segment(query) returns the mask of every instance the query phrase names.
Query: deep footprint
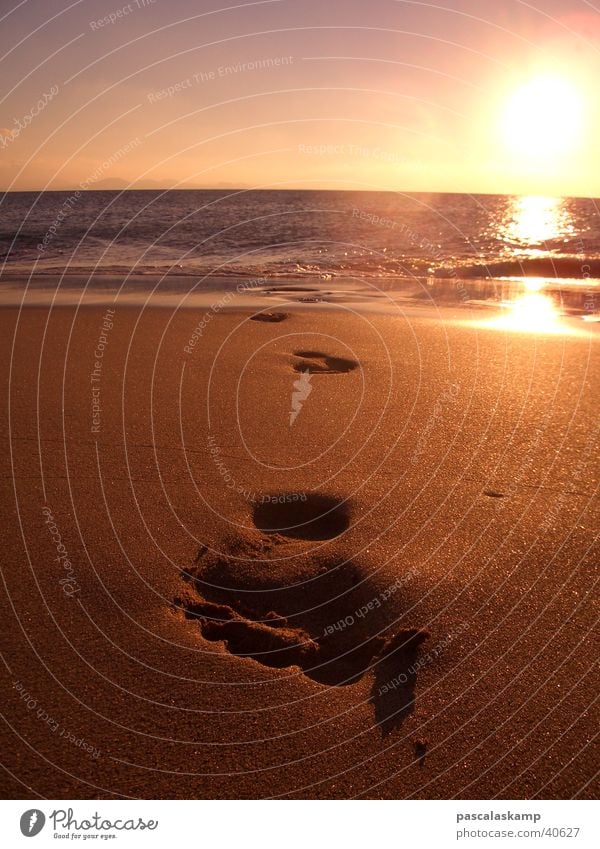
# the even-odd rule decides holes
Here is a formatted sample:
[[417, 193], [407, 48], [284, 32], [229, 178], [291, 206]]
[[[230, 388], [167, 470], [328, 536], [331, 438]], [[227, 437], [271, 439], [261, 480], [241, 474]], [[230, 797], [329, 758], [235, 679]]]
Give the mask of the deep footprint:
[[311, 350], [303, 350], [294, 352], [295, 357], [301, 358], [299, 362], [294, 363], [294, 369], [299, 372], [307, 372], [317, 374], [332, 374], [347, 373], [354, 370], [359, 367], [359, 363], [354, 360], [328, 355], [322, 352]]
[[[371, 700], [376, 701], [376, 709], [381, 708], [381, 698], [375, 696], [375, 687], [385, 693], [393, 692], [393, 706], [402, 701], [402, 710], [407, 709], [414, 699], [414, 686], [417, 676], [398, 672], [398, 668], [414, 662], [420, 645], [428, 636], [426, 632], [416, 629], [403, 629], [390, 638], [375, 637], [350, 650], [341, 650], [335, 636], [316, 640], [300, 628], [289, 627], [286, 619], [272, 612], [263, 620], [254, 620], [241, 615], [227, 605], [202, 602], [185, 606], [185, 616], [198, 622], [203, 637], [212, 642], [223, 642], [227, 650], [235, 656], [251, 659], [271, 668], [299, 666], [306, 675], [323, 684], [337, 686], [354, 683], [371, 670], [375, 669], [375, 685]], [[385, 687], [393, 671], [403, 682], [401, 687]], [[398, 711], [380, 710], [380, 722], [384, 713], [386, 717]], [[390, 696], [383, 701], [389, 706]]]
[[323, 494], [301, 494], [278, 493], [270, 495], [263, 495], [260, 501], [255, 503], [253, 509], [253, 520], [255, 525], [261, 532], [269, 534], [279, 534], [285, 537], [310, 540], [323, 540], [335, 538], [345, 532], [350, 524], [350, 510], [348, 502], [337, 497]]
[[317, 646], [308, 635], [300, 629], [288, 627], [285, 618], [272, 614], [272, 618], [257, 622], [241, 615], [228, 606], [204, 602], [188, 606], [186, 612], [186, 617], [198, 620], [203, 637], [210, 641], [223, 641], [231, 654], [242, 657], [248, 657], [265, 665], [277, 668], [282, 668], [293, 665], [303, 666], [317, 650]]
[[[390, 603], [373, 603], [382, 596], [382, 586], [369, 578], [369, 566], [325, 551], [315, 557], [278, 532], [260, 535], [255, 531], [225, 540], [225, 552], [212, 551], [202, 544], [192, 567], [180, 574], [189, 586], [185, 597], [176, 599], [175, 604], [195, 626], [203, 639], [220, 645], [222, 650], [249, 663], [260, 663], [264, 668], [287, 669], [327, 687], [360, 686], [363, 701], [366, 687], [383, 735], [398, 727], [414, 708], [419, 648], [429, 634], [403, 620], [402, 611], [413, 607], [411, 596], [402, 589]], [[255, 506], [266, 511], [269, 524], [289, 521], [290, 512], [302, 504], [308, 512], [308, 524], [320, 521], [323, 508], [342, 518], [342, 526], [351, 519], [346, 502], [332, 495], [311, 496], [309, 502], [290, 501], [282, 494]], [[282, 545], [287, 555], [282, 562]]]

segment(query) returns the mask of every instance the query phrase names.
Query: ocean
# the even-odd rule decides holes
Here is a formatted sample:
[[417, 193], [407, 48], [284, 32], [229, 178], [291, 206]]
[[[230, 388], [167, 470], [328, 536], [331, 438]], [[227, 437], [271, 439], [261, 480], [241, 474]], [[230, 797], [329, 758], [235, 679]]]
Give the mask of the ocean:
[[334, 285], [339, 280], [367, 283], [370, 287], [401, 285], [412, 279], [433, 281], [443, 290], [444, 280], [514, 280], [540, 278], [564, 291], [596, 287], [600, 278], [600, 203], [595, 199], [494, 195], [441, 194], [406, 194], [391, 192], [196, 190], [174, 191], [80, 191], [6, 194], [1, 198], [0, 248], [1, 268], [0, 282], [49, 275], [67, 281], [74, 275], [93, 281], [103, 276], [164, 279], [177, 278], [177, 286], [202, 288], [203, 280], [248, 278], [264, 281], [310, 281]]

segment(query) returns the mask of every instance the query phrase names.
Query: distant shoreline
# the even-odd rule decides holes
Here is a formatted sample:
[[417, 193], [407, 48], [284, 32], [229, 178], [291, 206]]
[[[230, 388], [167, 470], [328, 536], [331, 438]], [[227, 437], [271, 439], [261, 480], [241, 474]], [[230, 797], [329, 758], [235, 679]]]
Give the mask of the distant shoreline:
[[[322, 193], [349, 193], [381, 195], [422, 196], [477, 197], [505, 197], [510, 198], [540, 196], [564, 199], [600, 201], [595, 195], [551, 194], [546, 195], [514, 192], [484, 192], [480, 191], [464, 192], [441, 190], [383, 189], [345, 188], [309, 188], [305, 187], [299, 188], [238, 186], [180, 187], [147, 187], [137, 188], [126, 186], [119, 188], [88, 187], [85, 192], [111, 193], [120, 194], [128, 192], [230, 192], [234, 193], [277, 192], [297, 193], [301, 192]], [[78, 186], [74, 185], [68, 188], [54, 189], [37, 188], [27, 189], [0, 189], [0, 195], [17, 194], [49, 194], [70, 193], [77, 190]]]

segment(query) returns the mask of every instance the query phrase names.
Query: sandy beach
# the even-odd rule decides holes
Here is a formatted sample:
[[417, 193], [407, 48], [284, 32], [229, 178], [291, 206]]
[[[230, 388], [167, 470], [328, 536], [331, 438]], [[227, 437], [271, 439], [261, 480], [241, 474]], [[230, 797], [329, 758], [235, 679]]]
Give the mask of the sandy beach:
[[451, 309], [431, 314], [395, 308], [365, 311], [353, 302], [338, 307], [265, 297], [259, 309], [237, 303], [218, 310], [115, 304], [1, 309], [5, 447], [4, 466], [3, 620], [7, 630], [4, 795], [58, 798], [588, 798], [597, 793], [593, 752], [594, 564], [598, 556], [598, 337], [591, 327], [581, 334], [500, 332], [470, 312], [460, 321]]

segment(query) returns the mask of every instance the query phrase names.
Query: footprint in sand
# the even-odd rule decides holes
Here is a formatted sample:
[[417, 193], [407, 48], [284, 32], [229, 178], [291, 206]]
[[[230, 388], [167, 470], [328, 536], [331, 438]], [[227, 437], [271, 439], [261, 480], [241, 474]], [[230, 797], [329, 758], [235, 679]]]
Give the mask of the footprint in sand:
[[288, 314], [281, 312], [262, 312], [251, 316], [250, 320], [262, 322], [278, 323], [288, 318]]
[[[319, 494], [299, 503], [282, 500], [282, 495], [263, 497], [268, 500], [255, 506], [254, 519], [258, 531], [237, 538], [227, 547], [231, 554], [215, 554], [204, 549], [183, 577], [192, 584], [192, 596], [175, 600], [187, 619], [197, 622], [202, 639], [221, 644], [227, 653], [266, 667], [281, 669], [295, 667], [312, 680], [327, 686], [344, 686], [370, 680], [370, 699], [383, 734], [392, 730], [412, 711], [415, 695], [417, 656], [428, 632], [418, 628], [403, 628], [384, 636], [381, 616], [363, 611], [374, 609], [373, 599], [380, 597], [377, 584], [371, 580], [367, 569], [356, 561], [342, 560], [333, 554], [314, 556], [306, 552], [301, 540], [328, 539], [342, 533], [352, 520], [349, 505], [335, 496]], [[400, 601], [400, 593], [396, 594], [394, 606]], [[391, 621], [399, 619], [395, 609]]]
[[298, 372], [308, 372], [312, 374], [334, 374], [347, 373], [354, 370], [359, 367], [359, 363], [355, 360], [332, 356], [322, 352], [313, 350], [302, 350], [294, 352], [294, 356], [298, 358], [293, 367]]
[[186, 618], [198, 621], [202, 636], [212, 642], [223, 642], [228, 652], [238, 657], [246, 658], [273, 668], [300, 667], [308, 677], [328, 686], [340, 686], [355, 683], [370, 671], [374, 672], [377, 693], [376, 708], [381, 715], [380, 720], [393, 714], [394, 710], [381, 710], [380, 703], [391, 702], [395, 708], [401, 703], [412, 702], [416, 676], [411, 668], [415, 663], [420, 645], [429, 636], [425, 631], [418, 629], [403, 629], [390, 637], [374, 637], [352, 647], [341, 645], [337, 635], [313, 636], [302, 628], [290, 626], [287, 619], [271, 610], [264, 614], [244, 608], [244, 614], [229, 605], [203, 601], [185, 605]]
[[263, 495], [253, 506], [253, 521], [258, 530], [266, 534], [278, 534], [285, 537], [309, 540], [324, 540], [334, 538], [344, 533], [350, 525], [350, 511], [347, 501], [336, 496], [316, 493], [275, 493]]

